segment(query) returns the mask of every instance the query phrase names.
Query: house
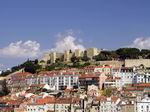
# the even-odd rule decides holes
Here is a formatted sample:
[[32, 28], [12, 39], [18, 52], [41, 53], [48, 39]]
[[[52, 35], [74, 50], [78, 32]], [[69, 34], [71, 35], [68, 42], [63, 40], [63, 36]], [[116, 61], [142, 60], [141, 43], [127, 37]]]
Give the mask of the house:
[[33, 101], [33, 102], [28, 104], [27, 107], [27, 112], [45, 112], [49, 111], [60, 112], [71, 112], [69, 111], [73, 112], [74, 109], [76, 105], [79, 105], [79, 101], [81, 101], [77, 98], [57, 98], [57, 99], [53, 97], [48, 96], [44, 98], [38, 98], [34, 100]]
[[110, 75], [112, 74], [112, 67], [108, 65], [104, 65], [102, 66], [88, 66], [81, 69], [80, 70], [81, 73], [97, 73], [101, 74]]
[[135, 83], [134, 82], [134, 78], [136, 74], [133, 69], [133, 67], [123, 67], [119, 68], [113, 68], [113, 73], [112, 71], [113, 77], [120, 77], [121, 79], [122, 84], [121, 82], [122, 85], [121, 86], [123, 87], [129, 84]]
[[98, 105], [97, 112], [121, 112], [120, 103], [121, 99], [118, 97], [114, 96], [110, 97], [100, 96], [96, 98], [96, 100], [98, 103], [97, 102]]
[[120, 77], [107, 77], [107, 78], [104, 83], [104, 88], [118, 88], [116, 89], [120, 90], [122, 89], [122, 85], [121, 78]]
[[98, 96], [99, 95], [99, 91], [98, 86], [92, 85], [88, 86], [88, 88], [87, 95], [92, 96]]
[[141, 74], [136, 74], [134, 77], [134, 83], [150, 83], [150, 73], [145, 73]]
[[121, 108], [121, 112], [134, 112], [134, 103], [136, 102], [127, 100], [122, 100], [120, 104]]
[[137, 102], [135, 104], [135, 111], [138, 112], [149, 112], [150, 110], [150, 97], [147, 95], [146, 95], [141, 99], [137, 100]]
[[88, 86], [93, 85], [97, 86], [98, 88], [99, 86], [99, 76], [95, 74], [81, 74], [79, 77], [79, 85], [80, 89], [85, 90], [89, 89], [88, 88]]
[[28, 87], [27, 84], [27, 80], [25, 80], [29, 77], [32, 77], [33, 74], [26, 72], [18, 72], [20, 73], [16, 73], [11, 76], [10, 79], [7, 80], [7, 87], [8, 87], [10, 91], [16, 92], [19, 91], [24, 90]]

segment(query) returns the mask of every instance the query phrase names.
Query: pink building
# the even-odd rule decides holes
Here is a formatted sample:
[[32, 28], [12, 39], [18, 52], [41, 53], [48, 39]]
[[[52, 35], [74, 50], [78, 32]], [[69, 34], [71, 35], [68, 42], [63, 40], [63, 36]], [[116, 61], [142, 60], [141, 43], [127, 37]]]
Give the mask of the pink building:
[[107, 79], [107, 76], [104, 74], [100, 74], [99, 79], [99, 86], [100, 90], [103, 89], [105, 80]]

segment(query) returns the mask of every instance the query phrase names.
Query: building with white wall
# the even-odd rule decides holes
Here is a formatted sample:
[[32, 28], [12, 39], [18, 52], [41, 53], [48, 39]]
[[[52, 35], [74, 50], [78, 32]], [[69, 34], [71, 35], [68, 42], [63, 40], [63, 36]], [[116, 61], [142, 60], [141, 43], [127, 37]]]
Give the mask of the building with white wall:
[[146, 96], [140, 100], [138, 100], [135, 104], [135, 112], [150, 112], [150, 96], [149, 98], [146, 94]]
[[146, 73], [142, 74], [136, 74], [134, 78], [134, 83], [150, 83], [150, 73]]
[[96, 112], [121, 112], [120, 109], [120, 105], [119, 104], [121, 100], [120, 98], [114, 96], [112, 97], [98, 97], [97, 100], [99, 103], [98, 107], [98, 111]]
[[59, 73], [54, 73], [40, 74], [39, 76], [32, 78], [32, 77], [27, 79], [27, 83], [28, 85], [37, 84], [47, 84], [51, 87], [50, 88], [56, 89], [54, 90], [59, 90], [65, 87], [71, 87], [78, 86], [78, 74], [77, 74], [73, 72], [57, 72]]
[[127, 85], [130, 84], [134, 83], [134, 78], [136, 74], [133, 70], [133, 68], [131, 67], [123, 67], [119, 68], [114, 68], [112, 71], [113, 77], [120, 77], [121, 79], [121, 81], [122, 87]]

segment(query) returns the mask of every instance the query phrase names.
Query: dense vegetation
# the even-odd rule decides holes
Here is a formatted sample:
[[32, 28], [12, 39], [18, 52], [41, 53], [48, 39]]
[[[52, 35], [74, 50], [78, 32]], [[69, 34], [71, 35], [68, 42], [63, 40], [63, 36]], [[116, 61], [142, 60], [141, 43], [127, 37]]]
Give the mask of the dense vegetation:
[[150, 50], [144, 49], [140, 50], [136, 48], [120, 48], [115, 51], [102, 51], [101, 53], [94, 57], [92, 58], [95, 59], [96, 61], [111, 60], [117, 60], [132, 59], [137, 59], [141, 58], [146, 59], [150, 59]]
[[35, 73], [38, 72], [39, 69], [40, 71], [41, 67], [38, 63], [38, 60], [37, 59], [33, 61], [29, 60], [28, 60], [22, 64], [17, 66], [12, 67], [11, 70], [8, 70], [4, 72], [2, 72], [1, 76], [6, 76], [21, 69], [24, 69], [25, 72]]
[[10, 94], [9, 93], [9, 91], [6, 85], [6, 80], [1, 80], [0, 83], [0, 97], [3, 96]]

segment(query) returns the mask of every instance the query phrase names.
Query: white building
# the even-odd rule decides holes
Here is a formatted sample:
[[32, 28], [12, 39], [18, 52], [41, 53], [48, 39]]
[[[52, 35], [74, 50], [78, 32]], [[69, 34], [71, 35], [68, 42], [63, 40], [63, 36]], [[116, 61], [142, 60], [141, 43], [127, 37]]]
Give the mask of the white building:
[[47, 84], [51, 87], [49, 88], [54, 88], [55, 90], [59, 90], [65, 87], [69, 87], [78, 86], [78, 74], [76, 74], [73, 72], [61, 72], [57, 73], [53, 73], [41, 74], [37, 77], [32, 78], [32, 77], [27, 79], [27, 83], [28, 85], [37, 84]]
[[114, 97], [114, 96], [109, 98], [103, 97], [98, 98], [99, 103], [98, 110], [97, 112], [120, 112], [120, 104], [119, 104], [121, 100], [120, 98], [116, 97]]
[[139, 101], [136, 102], [135, 107], [135, 112], [150, 112], [150, 97], [146, 96], [144, 98]]
[[104, 84], [104, 88], [109, 88], [109, 87], [113, 88], [117, 88], [119, 90], [123, 89], [122, 88], [122, 81], [120, 77], [109, 77], [105, 80]]
[[150, 73], [146, 73], [142, 74], [136, 74], [134, 78], [134, 83], [150, 83]]
[[126, 84], [130, 84], [134, 83], [134, 77], [136, 74], [133, 70], [133, 68], [131, 67], [120, 67], [122, 68], [114, 69], [113, 72], [113, 76], [116, 77], [121, 77], [121, 79], [122, 87], [128, 85]]

